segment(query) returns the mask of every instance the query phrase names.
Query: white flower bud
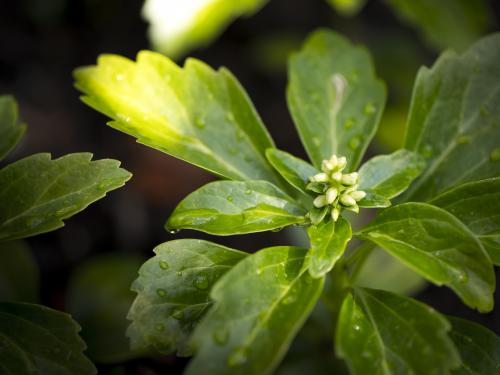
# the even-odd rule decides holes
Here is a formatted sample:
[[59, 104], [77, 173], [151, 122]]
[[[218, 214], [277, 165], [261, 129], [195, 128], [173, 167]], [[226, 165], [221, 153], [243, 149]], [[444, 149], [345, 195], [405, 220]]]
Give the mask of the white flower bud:
[[356, 205], [356, 200], [352, 197], [349, 195], [345, 194], [341, 196], [340, 201], [343, 205], [348, 206], [352, 206]]
[[353, 185], [357, 183], [359, 177], [357, 172], [353, 172], [353, 173], [343, 175], [342, 178], [342, 183], [346, 185]]
[[350, 193], [350, 196], [354, 198], [357, 202], [361, 200], [366, 196], [366, 192], [362, 191], [352, 191], [354, 192]]
[[338, 208], [334, 208], [331, 213], [331, 215], [332, 219], [336, 222], [338, 219], [340, 215], [340, 210]]
[[342, 173], [340, 172], [336, 172], [332, 174], [331, 177], [334, 181], [341, 181], [342, 179]]
[[333, 154], [330, 159], [329, 162], [332, 164], [333, 168], [336, 168], [338, 164], [338, 160], [336, 155], [334, 154]]
[[332, 187], [333, 188], [329, 188], [326, 193], [326, 199], [328, 204], [332, 204], [334, 202], [338, 195], [338, 191], [336, 188]]
[[324, 207], [327, 203], [326, 196], [324, 195], [320, 195], [316, 197], [313, 202], [313, 205], [318, 208]]
[[343, 157], [338, 158], [337, 165], [336, 167], [340, 170], [344, 169], [347, 163], [347, 161], [346, 157], [342, 156]]
[[327, 160], [323, 160], [322, 163], [322, 171], [326, 173], [331, 172], [335, 167], [331, 162]]
[[347, 207], [345, 208], [348, 210], [352, 211], [356, 213], [359, 213], [359, 207], [356, 203], [355, 205]]
[[312, 181], [315, 182], [327, 182], [328, 180], [328, 175], [325, 173], [319, 173], [312, 177]]

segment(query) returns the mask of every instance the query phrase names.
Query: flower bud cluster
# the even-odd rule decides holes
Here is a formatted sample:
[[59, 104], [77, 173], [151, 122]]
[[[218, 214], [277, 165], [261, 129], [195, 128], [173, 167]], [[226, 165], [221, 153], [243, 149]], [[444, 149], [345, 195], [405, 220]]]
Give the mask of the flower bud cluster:
[[358, 213], [360, 208], [357, 203], [367, 195], [364, 191], [357, 190], [359, 182], [359, 176], [357, 172], [345, 174], [342, 172], [346, 166], [347, 162], [346, 158], [334, 155], [328, 160], [323, 160], [322, 165], [322, 172], [315, 175], [309, 178], [310, 181], [306, 187], [309, 190], [319, 194], [314, 200], [313, 204], [316, 208], [329, 210], [333, 220], [337, 221], [342, 210], [345, 209]]

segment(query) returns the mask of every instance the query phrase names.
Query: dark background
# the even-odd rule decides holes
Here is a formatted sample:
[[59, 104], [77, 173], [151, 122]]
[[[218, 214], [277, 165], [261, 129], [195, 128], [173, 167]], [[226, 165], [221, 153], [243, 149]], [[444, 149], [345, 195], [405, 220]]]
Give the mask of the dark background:
[[[13, 94], [19, 102], [21, 119], [29, 125], [27, 136], [7, 162], [38, 152], [51, 152], [55, 158], [71, 152], [90, 151], [97, 158], [114, 158], [122, 161], [124, 167], [133, 173], [134, 177], [128, 184], [69, 220], [63, 229], [29, 239], [41, 271], [41, 303], [61, 310], [65, 309], [64, 293], [69, 275], [76, 265], [97, 254], [116, 252], [151, 257], [154, 245], [174, 238], [191, 237], [204, 238], [201, 234], [193, 232], [170, 234], [163, 229], [163, 225], [176, 203], [190, 192], [213, 178], [206, 172], [134, 142], [132, 138], [105, 126], [106, 119], [79, 101], [79, 93], [73, 88], [72, 70], [79, 66], [93, 64], [100, 53], [114, 53], [133, 58], [139, 50], [148, 48], [147, 25], [140, 17], [142, 1], [96, 0], [31, 0], [1, 1], [0, 6], [0, 94]], [[330, 27], [340, 31], [356, 42], [366, 44], [375, 57], [378, 74], [389, 84], [389, 105], [404, 113], [409, 103], [413, 79], [419, 66], [432, 63], [438, 54], [426, 46], [415, 30], [401, 23], [382, 1], [372, 0], [358, 16], [349, 20], [336, 15], [323, 0], [272, 0], [255, 16], [235, 21], [211, 47], [189, 53], [215, 67], [225, 65], [237, 76], [249, 93], [278, 146], [299, 156], [306, 157], [287, 110], [285, 99], [286, 73], [281, 50], [284, 44], [295, 45], [316, 27]], [[465, 317], [483, 323], [500, 335], [500, 313], [480, 315], [465, 307], [453, 293], [445, 288], [430, 287], [418, 297], [444, 313]], [[220, 243], [249, 251], [273, 245], [291, 243], [283, 232], [214, 239]], [[156, 361], [136, 360], [127, 364], [127, 372], [153, 374], [159, 365]], [[381, 134], [367, 155], [393, 150], [394, 144], [387, 144]], [[169, 358], [166, 368], [174, 374], [185, 362]], [[496, 3], [492, 19], [499, 20], [500, 6]], [[396, 144], [401, 141], [401, 132], [395, 131]], [[498, 29], [498, 23], [493, 21], [491, 31]], [[103, 365], [103, 373], [111, 368]]]

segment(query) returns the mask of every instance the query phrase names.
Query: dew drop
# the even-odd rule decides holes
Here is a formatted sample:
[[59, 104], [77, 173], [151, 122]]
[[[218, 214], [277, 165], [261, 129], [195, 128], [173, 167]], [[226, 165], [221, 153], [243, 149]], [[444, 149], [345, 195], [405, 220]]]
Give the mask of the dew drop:
[[204, 129], [206, 125], [205, 122], [204, 118], [202, 116], [198, 116], [195, 121], [195, 126], [200, 129]]
[[462, 135], [457, 138], [457, 144], [464, 145], [469, 143], [471, 139], [470, 136], [464, 135]]
[[167, 231], [171, 234], [176, 234], [181, 230], [177, 229], [171, 229]]
[[495, 162], [500, 161], [500, 146], [498, 147], [497, 147], [491, 152], [490, 156], [490, 160], [493, 162]]
[[354, 325], [353, 328], [355, 331], [360, 331], [360, 326], [358, 325]]
[[372, 103], [368, 103], [364, 108], [364, 113], [367, 115], [373, 115], [376, 111], [376, 106]]
[[226, 200], [227, 198], [227, 201], [232, 202], [233, 201], [233, 197], [231, 196], [227, 196]]
[[75, 205], [71, 205], [60, 209], [55, 212], [56, 216], [60, 217], [64, 216], [68, 214], [76, 209], [76, 207]]
[[128, 123], [130, 122], [130, 117], [123, 114], [117, 114], [117, 119], [123, 122]]
[[238, 347], [232, 351], [228, 358], [227, 363], [229, 367], [238, 367], [242, 365], [247, 362], [247, 357], [245, 348], [241, 347]]
[[353, 150], [355, 150], [360, 146], [361, 142], [360, 138], [357, 136], [355, 136], [351, 138], [348, 143], [349, 147]]
[[285, 297], [282, 301], [283, 306], [284, 305], [288, 305], [292, 304], [296, 301], [297, 297], [295, 293], [291, 293]]
[[155, 329], [160, 332], [164, 331], [165, 327], [162, 323], [159, 323], [155, 325]]
[[182, 308], [178, 308], [172, 312], [172, 317], [177, 320], [181, 320], [184, 319], [184, 312]]
[[466, 283], [468, 280], [468, 274], [464, 271], [462, 272], [460, 272], [458, 276], [458, 281], [462, 283]]
[[33, 228], [37, 227], [44, 222], [42, 217], [35, 216], [27, 220], [27, 226], [31, 228]]
[[159, 267], [164, 270], [167, 270], [169, 268], [169, 264], [165, 261], [163, 261], [163, 260], [159, 262]]
[[176, 274], [179, 278], [180, 277], [183, 275], [182, 271], [177, 271]]
[[205, 290], [208, 288], [209, 284], [209, 282], [206, 276], [204, 275], [197, 275], [193, 281], [193, 285], [196, 286], [194, 287], [200, 290]]
[[356, 123], [356, 119], [353, 117], [348, 117], [350, 118], [346, 119], [343, 126], [345, 127], [343, 128], [347, 130], [353, 127]]
[[166, 291], [163, 289], [157, 289], [157, 292], [158, 296], [162, 297], [166, 296]]
[[245, 194], [248, 195], [249, 195], [253, 192], [252, 191], [251, 189], [247, 189], [246, 191], [245, 189]]
[[222, 346], [226, 344], [229, 338], [229, 332], [227, 328], [225, 327], [221, 327], [221, 328], [214, 331], [212, 337], [213, 340], [217, 345]]
[[320, 146], [321, 142], [320, 138], [316, 137], [313, 137], [312, 140], [315, 145], [316, 146]]
[[427, 158], [431, 157], [433, 154], [433, 149], [431, 145], [427, 144], [428, 145], [424, 145], [421, 152], [422, 152], [422, 155]]

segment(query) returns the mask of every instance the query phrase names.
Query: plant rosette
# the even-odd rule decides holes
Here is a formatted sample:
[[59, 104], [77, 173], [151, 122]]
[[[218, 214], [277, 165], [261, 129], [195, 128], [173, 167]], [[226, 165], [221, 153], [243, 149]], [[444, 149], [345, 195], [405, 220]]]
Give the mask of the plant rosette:
[[[408, 118], [404, 148], [393, 153], [373, 157], [358, 168], [377, 129], [386, 101], [385, 85], [377, 78], [369, 52], [331, 31], [321, 29], [310, 36], [300, 51], [289, 57], [287, 103], [310, 163], [277, 149], [245, 91], [227, 69], [214, 70], [197, 60], [188, 59], [182, 68], [158, 53], [140, 51], [136, 62], [114, 55], [102, 55], [95, 66], [79, 68], [75, 73], [76, 87], [83, 92], [82, 101], [111, 118], [110, 126], [133, 136], [142, 143], [205, 169], [224, 179], [201, 187], [180, 202], [165, 224], [168, 230], [192, 229], [215, 235], [233, 235], [275, 230], [296, 224], [305, 227], [310, 244], [307, 248], [291, 246], [271, 247], [249, 254], [207, 241], [186, 239], [165, 242], [154, 249], [155, 255], [142, 266], [132, 289], [138, 294], [129, 312], [129, 335], [133, 349], [192, 357], [186, 374], [271, 374], [283, 360], [288, 348], [320, 299], [330, 310], [335, 352], [354, 374], [402, 374], [497, 373], [500, 362], [498, 336], [472, 323], [449, 318], [417, 300], [391, 291], [366, 288], [359, 283], [374, 254], [383, 250], [405, 274], [416, 274], [434, 284], [450, 287], [466, 305], [485, 313], [492, 310], [495, 285], [494, 264], [499, 264], [500, 222], [499, 218], [500, 132], [500, 34], [494, 34], [481, 39], [462, 55], [446, 51], [431, 68], [422, 67], [417, 76]], [[379, 208], [376, 217], [364, 227], [353, 229], [347, 212], [364, 208]], [[385, 277], [383, 268], [379, 270], [372, 284]], [[362, 245], [347, 247], [354, 236]]]

